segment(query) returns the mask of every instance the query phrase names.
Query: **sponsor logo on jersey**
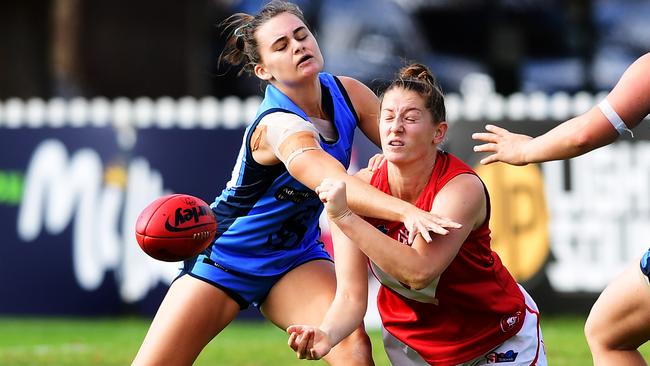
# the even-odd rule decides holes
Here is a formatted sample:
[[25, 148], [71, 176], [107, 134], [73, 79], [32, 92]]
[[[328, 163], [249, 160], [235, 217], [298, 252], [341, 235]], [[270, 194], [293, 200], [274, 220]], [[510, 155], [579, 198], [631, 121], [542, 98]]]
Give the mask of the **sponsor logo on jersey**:
[[286, 185], [282, 185], [275, 193], [274, 196], [277, 200], [284, 201], [290, 201], [296, 204], [299, 204], [307, 200], [317, 198], [317, 195], [313, 191], [309, 190], [300, 190]]
[[[409, 242], [408, 244], [409, 232], [405, 227], [401, 227], [396, 236], [395, 239], [399, 242], [410, 246]], [[391, 236], [393, 235], [395, 227], [393, 227], [391, 233], [389, 233], [389, 229], [384, 225], [382, 224], [378, 224], [380, 225], [376, 225], [376, 228], [384, 234]]]
[[491, 352], [486, 355], [487, 364], [501, 363], [510, 362], [514, 362], [518, 356], [518, 352], [514, 352], [514, 350], [510, 350], [502, 353], [498, 352]]
[[401, 243], [408, 245], [410, 245], [408, 242], [409, 235], [409, 231], [405, 228], [401, 228], [398, 233], [397, 236], [397, 240]]
[[521, 312], [517, 312], [514, 314], [509, 316], [505, 316], [501, 319], [500, 323], [501, 329], [504, 332], [508, 332], [510, 331], [520, 322], [521, 318]]

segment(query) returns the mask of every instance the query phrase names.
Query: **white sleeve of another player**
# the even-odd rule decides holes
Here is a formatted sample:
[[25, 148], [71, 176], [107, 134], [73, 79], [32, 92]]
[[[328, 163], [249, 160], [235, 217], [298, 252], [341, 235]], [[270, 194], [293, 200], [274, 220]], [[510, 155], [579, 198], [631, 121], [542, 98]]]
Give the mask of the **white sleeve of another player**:
[[313, 134], [315, 141], [319, 141], [319, 133], [313, 124], [292, 113], [280, 112], [274, 112], [263, 117], [259, 124], [266, 126], [266, 140], [271, 146], [276, 156], [287, 166], [297, 156], [306, 151], [321, 149], [320, 145], [302, 147], [298, 147], [291, 152], [285, 157], [282, 156], [279, 149], [285, 140], [292, 135], [299, 132], [308, 132]]

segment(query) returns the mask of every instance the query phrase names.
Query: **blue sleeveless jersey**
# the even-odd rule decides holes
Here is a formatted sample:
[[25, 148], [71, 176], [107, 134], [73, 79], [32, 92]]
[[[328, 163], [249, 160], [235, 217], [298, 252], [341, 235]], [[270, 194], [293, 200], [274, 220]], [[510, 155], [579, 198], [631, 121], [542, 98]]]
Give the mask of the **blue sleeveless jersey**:
[[[245, 131], [242, 146], [230, 181], [211, 206], [217, 217], [218, 225], [215, 241], [204, 254], [227, 270], [256, 275], [274, 275], [283, 273], [293, 268], [300, 254], [316, 245], [323, 245], [319, 240], [320, 232], [318, 222], [323, 206], [316, 194], [291, 176], [282, 163], [272, 166], [263, 166], [254, 161], [250, 147], [251, 135], [262, 118], [267, 114], [279, 111], [293, 113], [311, 123], [305, 113], [277, 88], [269, 84], [254, 121]], [[328, 73], [321, 73], [319, 77], [325, 102], [331, 95], [330, 115], [338, 133], [338, 139], [330, 144], [321, 139], [320, 144], [323, 149], [343, 164], [348, 169], [354, 132], [358, 121], [349, 97], [338, 79]]]

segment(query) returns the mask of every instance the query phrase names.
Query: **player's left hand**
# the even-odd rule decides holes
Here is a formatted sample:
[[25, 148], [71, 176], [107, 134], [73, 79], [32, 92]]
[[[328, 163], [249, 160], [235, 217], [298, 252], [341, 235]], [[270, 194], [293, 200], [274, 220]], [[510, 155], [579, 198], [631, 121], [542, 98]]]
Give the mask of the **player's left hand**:
[[474, 146], [473, 150], [476, 152], [491, 152], [494, 153], [480, 160], [480, 163], [485, 165], [499, 161], [514, 165], [527, 165], [524, 156], [524, 152], [526, 145], [533, 138], [526, 135], [512, 133], [505, 129], [492, 125], [486, 125], [485, 128], [488, 132], [478, 133], [472, 133], [472, 139], [485, 142], [485, 144]]
[[332, 347], [326, 333], [315, 327], [304, 325], [293, 325], [287, 328], [287, 332], [290, 336], [288, 342], [289, 347], [293, 349], [296, 353], [297, 359], [318, 360], [328, 354]]
[[441, 235], [447, 235], [449, 232], [448, 228], [461, 228], [462, 225], [452, 220], [421, 209], [415, 206], [410, 205], [407, 211], [404, 213], [402, 221], [409, 234], [408, 243], [412, 244], [418, 234], [422, 235], [423, 239], [429, 243], [432, 241], [431, 232]]

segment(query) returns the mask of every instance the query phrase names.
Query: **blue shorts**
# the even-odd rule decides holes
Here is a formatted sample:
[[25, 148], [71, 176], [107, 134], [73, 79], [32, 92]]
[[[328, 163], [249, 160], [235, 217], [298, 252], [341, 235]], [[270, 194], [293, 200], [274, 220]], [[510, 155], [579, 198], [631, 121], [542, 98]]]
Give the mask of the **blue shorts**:
[[[186, 274], [209, 283], [222, 290], [238, 303], [242, 310], [247, 308], [252, 305], [258, 308], [266, 298], [271, 289], [284, 275], [302, 264], [315, 260], [325, 260], [332, 261], [331, 257], [325, 249], [323, 245], [314, 245], [309, 250], [304, 252], [294, 260], [293, 266], [283, 273], [266, 276], [246, 273], [231, 270], [221, 263], [216, 263], [209, 257], [204, 254], [201, 254], [194, 258], [185, 262], [178, 277]], [[247, 258], [241, 258], [244, 262]]]
[[640, 264], [640, 268], [643, 274], [649, 279], [650, 279], [650, 249], [648, 249], [645, 253], [641, 259]]

